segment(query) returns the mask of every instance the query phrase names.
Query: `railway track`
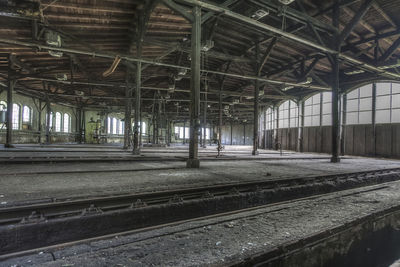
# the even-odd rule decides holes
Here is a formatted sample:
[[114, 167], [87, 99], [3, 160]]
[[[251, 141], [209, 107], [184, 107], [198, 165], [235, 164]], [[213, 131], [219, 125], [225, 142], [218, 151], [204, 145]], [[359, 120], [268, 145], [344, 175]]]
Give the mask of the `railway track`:
[[92, 198], [8, 207], [0, 209], [0, 255], [62, 243], [164, 224], [179, 221], [249, 208], [274, 203], [363, 186], [400, 180], [400, 168], [391, 169], [338, 174], [333, 175], [280, 179], [229, 184], [149, 193]]

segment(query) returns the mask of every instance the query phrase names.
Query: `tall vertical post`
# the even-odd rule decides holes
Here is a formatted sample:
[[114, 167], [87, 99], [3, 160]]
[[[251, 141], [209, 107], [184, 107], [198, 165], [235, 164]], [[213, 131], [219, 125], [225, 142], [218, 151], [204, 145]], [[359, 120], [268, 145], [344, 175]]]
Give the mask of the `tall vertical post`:
[[276, 115], [275, 119], [276, 119], [275, 125], [276, 125], [274, 132], [274, 139], [275, 145], [274, 145], [276, 150], [280, 149], [279, 148], [279, 133], [278, 135], [279, 131], [279, 109], [276, 105], [274, 108], [274, 111]]
[[244, 121], [243, 126], [243, 145], [246, 145], [246, 124]]
[[201, 8], [197, 6], [193, 6], [193, 17], [191, 43], [191, 90], [190, 127], [189, 157], [187, 161], [187, 168], [200, 168], [200, 162], [198, 158], [198, 143], [200, 123], [200, 73], [201, 51]]
[[300, 100], [298, 106], [298, 137], [297, 150], [298, 152], [302, 152], [304, 151], [303, 144], [304, 126], [304, 118], [305, 102], [304, 100]]
[[266, 107], [263, 111], [264, 120], [264, 124], [263, 129], [264, 129], [263, 133], [264, 139], [263, 137], [264, 141], [264, 145], [263, 148], [266, 149], [267, 149], [267, 115], [266, 117], [267, 112], [267, 108]]
[[[323, 105], [324, 101], [323, 97], [323, 93], [320, 93], [320, 104], [319, 121], [319, 128], [320, 144], [320, 151], [318, 152], [322, 153], [323, 151], [323, 146], [325, 142], [323, 134]], [[339, 121], [338, 124], [339, 126]]]
[[132, 104], [132, 100], [133, 92], [131, 84], [131, 80], [133, 69], [129, 66], [127, 70], [128, 72], [126, 82], [125, 97], [126, 95], [125, 109], [125, 113], [124, 117], [125, 121], [124, 130], [124, 149], [127, 149], [131, 147], [131, 139], [130, 141], [132, 127], [131, 122]]
[[[255, 80], [254, 97], [254, 110], [253, 121], [254, 125], [253, 132], [253, 146], [252, 155], [258, 155], [259, 153], [257, 149], [258, 149], [259, 135], [259, 120], [258, 116], [259, 112], [259, 83], [259, 79]], [[259, 55], [260, 49], [258, 41], [255, 48], [256, 56], [256, 62], [260, 61], [259, 60]], [[258, 75], [259, 63], [256, 63], [256, 75]]]
[[183, 128], [183, 144], [186, 144], [186, 122], [184, 119]]
[[82, 117], [80, 126], [81, 128], [80, 127], [81, 138], [81, 142], [83, 142], [83, 144], [86, 140], [86, 122], [85, 124], [86, 120], [86, 113], [84, 109], [82, 107]]
[[77, 117], [76, 115], [77, 120], [77, 124], [76, 122], [77, 128], [77, 140], [80, 145], [82, 142], [82, 108], [83, 107], [79, 106], [76, 111], [77, 113]]
[[9, 148], [13, 147], [12, 142], [12, 128], [13, 108], [13, 94], [15, 83], [15, 81], [12, 76], [13, 76], [12, 70], [9, 68], [8, 73], [8, 77], [7, 98], [7, 110], [6, 131], [6, 138], [5, 147]]
[[376, 134], [376, 105], [377, 87], [375, 82], [373, 83], [372, 92], [372, 135], [373, 141], [372, 139], [373, 151], [373, 156], [376, 156]]
[[42, 127], [42, 101], [40, 100], [39, 99], [38, 115], [38, 133], [39, 131], [38, 140], [38, 144], [41, 144]]
[[342, 116], [341, 125], [341, 129], [340, 148], [340, 152], [342, 156], [344, 156], [346, 147], [345, 148], [346, 129], [347, 120], [346, 116], [347, 110], [347, 94], [344, 93], [342, 98], [341, 105], [342, 111], [341, 109]]
[[233, 123], [231, 120], [230, 125], [230, 145], [233, 145]]
[[50, 131], [51, 111], [50, 101], [48, 96], [46, 96], [46, 144], [49, 144], [50, 142]]
[[[331, 55], [333, 59], [332, 70], [332, 153], [331, 162], [335, 163], [340, 162], [339, 153], [339, 93], [339, 61], [338, 54]], [[333, 26], [336, 28], [339, 28], [339, 0], [335, 0], [332, 15]], [[341, 46], [340, 42], [337, 42], [335, 45], [336, 50], [339, 51]], [[339, 38], [338, 33], [335, 33], [337, 41]]]
[[[133, 154], [137, 154], [136, 155], [140, 154], [139, 138], [140, 126], [139, 119], [140, 121], [140, 114], [141, 106], [140, 108], [141, 100], [141, 71], [142, 65], [141, 67], [141, 62], [137, 62], [136, 71], [136, 81], [135, 96], [135, 100], [134, 127], [134, 131], [133, 150]], [[141, 45], [137, 45], [140, 46], [141, 49]]]
[[203, 146], [201, 147], [206, 148], [206, 137], [207, 120], [206, 122], [207, 116], [207, 106], [208, 108], [207, 99], [208, 98], [207, 93], [208, 85], [207, 87], [207, 82], [206, 80], [205, 87], [204, 97], [203, 110]]
[[218, 129], [218, 139], [219, 145], [222, 145], [222, 123], [223, 119], [222, 108], [222, 98], [223, 82], [222, 82], [220, 86], [219, 97], [219, 112]]

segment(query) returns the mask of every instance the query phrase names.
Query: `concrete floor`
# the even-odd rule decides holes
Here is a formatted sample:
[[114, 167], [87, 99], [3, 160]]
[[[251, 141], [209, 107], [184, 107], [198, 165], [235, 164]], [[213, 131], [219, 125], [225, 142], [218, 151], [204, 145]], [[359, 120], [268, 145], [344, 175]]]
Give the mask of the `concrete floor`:
[[[42, 147], [37, 145], [17, 145], [15, 149], [8, 149], [0, 148], [0, 158], [3, 162], [0, 166], [0, 208], [28, 201], [51, 201], [55, 199], [63, 199], [87, 197], [101, 195], [156, 191], [236, 182], [319, 175], [399, 167], [400, 161], [393, 160], [347, 157], [337, 164], [329, 163], [329, 155], [325, 154], [297, 153], [285, 151], [282, 156], [277, 151], [261, 150], [259, 156], [251, 156], [251, 146], [227, 146], [221, 158], [216, 159], [216, 146], [200, 149], [201, 169], [186, 169], [184, 160], [187, 156], [187, 146], [177, 146], [169, 148], [143, 148], [141, 156], [135, 156], [116, 145], [51, 145]], [[29, 163], [29, 159], [58, 158], [61, 162], [53, 163]], [[104, 159], [98, 162], [79, 162], [80, 158]], [[28, 161], [23, 164], [12, 164], [15, 159], [23, 159]], [[62, 162], [71, 158], [78, 159], [74, 162]], [[130, 161], [117, 161], [128, 157]]]
[[205, 220], [197, 220], [160, 228], [93, 241], [88, 241], [82, 244], [52, 250], [50, 249], [21, 257], [7, 260], [0, 266], [225, 266], [231, 262], [237, 262], [258, 253], [264, 253], [325, 231], [331, 231], [352, 221], [361, 219], [370, 214], [375, 214], [398, 206], [400, 201], [400, 182], [396, 181], [382, 185], [378, 185], [332, 193], [322, 196], [258, 208], [237, 214], [221, 216]]

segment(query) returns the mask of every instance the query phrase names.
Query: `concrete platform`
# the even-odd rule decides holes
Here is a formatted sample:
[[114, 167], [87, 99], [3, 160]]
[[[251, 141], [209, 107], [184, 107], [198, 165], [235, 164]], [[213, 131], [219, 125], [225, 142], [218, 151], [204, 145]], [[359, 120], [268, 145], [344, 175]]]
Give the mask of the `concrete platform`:
[[[224, 266], [240, 263], [244, 260], [250, 260], [252, 256], [277, 251], [284, 251], [287, 266], [317, 266], [326, 257], [339, 256], [351, 249], [351, 244], [359, 239], [358, 233], [367, 225], [358, 226], [352, 222], [367, 222], [366, 218], [372, 218], [371, 224], [375, 230], [383, 227], [382, 222], [386, 213], [394, 212], [395, 218], [387, 218], [385, 222], [396, 231], [400, 210], [400, 182], [389, 183], [350, 190], [259, 208], [255, 208], [249, 211], [211, 218], [191, 221], [177, 225], [165, 226], [161, 228], [92, 241], [88, 241], [80, 244], [59, 249], [49, 249], [42, 252], [8, 260], [2, 263], [6, 267], [15, 264], [26, 266]], [[319, 242], [312, 237], [321, 235], [321, 233], [339, 234], [350, 239], [348, 245], [341, 241], [339, 245], [330, 247], [323, 253], [319, 250], [314, 250]], [[313, 240], [313, 246], [304, 250], [310, 257], [290, 260], [290, 248], [293, 249], [295, 244], [305, 245], [304, 240]], [[387, 266], [398, 259], [389, 257], [384, 259]], [[353, 266], [366, 266], [358, 264], [364, 260], [358, 256]], [[368, 254], [373, 255], [371, 249], [363, 251], [368, 261]], [[330, 242], [326, 240], [318, 245], [325, 246]], [[378, 218], [380, 223], [374, 223]]]
[[[12, 205], [29, 201], [51, 201], [55, 199], [76, 198], [103, 195], [156, 191], [227, 183], [281, 178], [286, 177], [299, 177], [328, 174], [400, 167], [400, 161], [363, 158], [346, 158], [337, 164], [330, 163], [330, 156], [326, 154], [317, 154], [286, 152], [281, 157], [278, 151], [261, 150], [259, 155], [251, 157], [251, 147], [237, 146], [227, 146], [223, 157], [215, 159], [216, 152], [215, 147], [200, 150], [201, 158], [201, 169], [187, 169], [185, 161], [187, 154], [187, 147], [183, 146], [168, 148], [143, 148], [143, 158], [151, 157], [151, 161], [131, 161], [127, 162], [115, 160], [108, 162], [59, 162], [54, 164], [40, 163], [12, 164], [12, 159], [6, 164], [0, 164], [0, 207]], [[129, 152], [123, 151], [122, 147], [114, 146], [68, 145], [34, 146], [19, 145], [13, 149], [0, 149], [0, 157], [17, 157], [22, 154], [33, 159], [45, 155], [72, 157], [98, 156], [102, 154], [113, 153], [123, 156], [130, 156]]]

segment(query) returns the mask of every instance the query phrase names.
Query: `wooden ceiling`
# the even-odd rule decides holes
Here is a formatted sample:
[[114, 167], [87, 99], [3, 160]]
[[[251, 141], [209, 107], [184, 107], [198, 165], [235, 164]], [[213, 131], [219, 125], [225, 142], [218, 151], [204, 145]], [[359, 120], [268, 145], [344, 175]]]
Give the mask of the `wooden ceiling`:
[[[148, 17], [141, 58], [190, 68], [190, 50], [191, 24], [180, 13], [169, 8], [163, 1], [120, 0], [114, 1], [80, 0], [2, 1], [0, 3], [0, 84], [7, 85], [9, 65], [18, 77], [17, 89], [19, 93], [40, 98], [51, 97], [52, 101], [84, 106], [104, 108], [114, 106], [123, 109], [127, 78], [132, 70], [123, 59], [111, 75], [104, 77], [103, 73], [113, 64], [113, 57], [95, 56], [102, 53], [117, 56], [137, 56], [136, 48], [138, 20], [147, 13]], [[207, 84], [211, 118], [218, 106], [218, 92], [222, 90], [224, 104], [240, 103], [234, 105], [235, 114], [241, 118], [251, 118], [254, 83], [250, 78], [236, 77], [211, 73], [217, 71], [247, 77], [259, 75], [254, 67], [257, 62], [262, 65], [259, 77], [281, 81], [299, 83], [309, 80], [313, 86], [330, 87], [331, 64], [326, 54], [311, 47], [232, 18], [203, 9], [202, 41], [212, 40], [215, 47], [202, 54], [202, 71], [202, 92]], [[269, 13], [257, 21], [330, 48], [334, 40], [335, 32], [342, 33], [351, 28], [341, 50], [343, 54], [394, 73], [398, 73], [397, 62], [400, 52], [400, 6], [396, 0], [340, 0], [339, 30], [332, 26], [332, 12], [333, 0], [297, 0], [286, 6], [276, 0], [216, 0], [208, 2], [252, 19], [258, 10]], [[190, 72], [180, 75], [181, 79], [174, 79], [178, 72], [177, 68], [143, 64], [142, 81], [143, 112], [150, 112], [154, 99], [167, 98], [166, 107], [167, 112], [176, 113], [178, 101], [182, 116], [187, 116], [190, 85]], [[298, 99], [317, 91], [300, 85], [292, 87], [262, 82], [264, 94], [261, 98], [261, 105], [273, 104], [288, 99]], [[377, 72], [364, 69], [356, 64], [343, 60], [340, 66], [340, 82], [342, 90], [370, 81], [387, 78]], [[45, 35], [49, 31], [57, 32], [61, 36], [62, 48], [72, 49], [58, 57], [51, 56], [47, 49], [39, 49], [35, 44], [46, 45]], [[185, 0], [165, 0], [185, 8], [191, 8]], [[259, 44], [261, 57], [256, 59], [255, 44]], [[176, 86], [174, 91], [168, 90], [172, 83]], [[65, 81], [56, 80], [61, 76], [67, 76]], [[73, 51], [88, 51], [85, 55]], [[31, 45], [24, 46], [14, 41]]]

